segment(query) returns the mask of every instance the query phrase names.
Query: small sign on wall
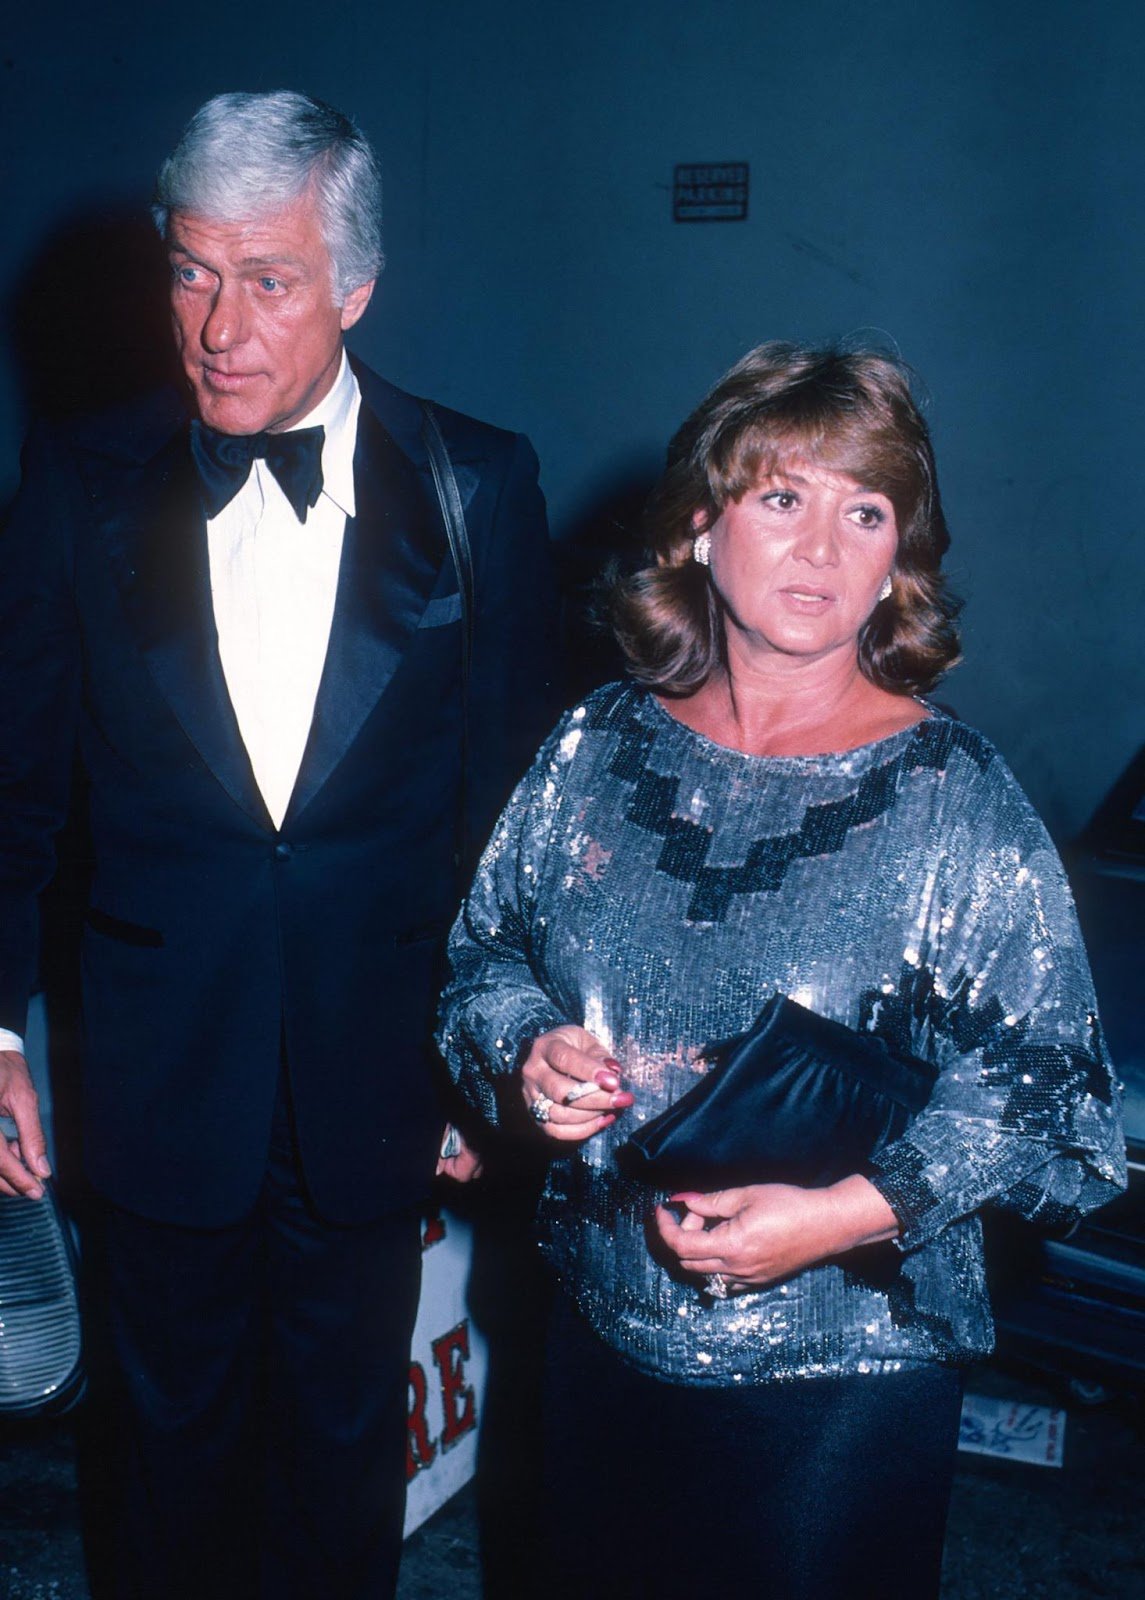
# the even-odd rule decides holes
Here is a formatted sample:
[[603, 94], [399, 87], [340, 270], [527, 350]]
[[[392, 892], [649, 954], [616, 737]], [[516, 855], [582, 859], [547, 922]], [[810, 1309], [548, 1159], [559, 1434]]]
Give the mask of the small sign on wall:
[[749, 167], [745, 162], [676, 164], [674, 171], [673, 198], [673, 220], [677, 222], [730, 221], [746, 220], [748, 211]]

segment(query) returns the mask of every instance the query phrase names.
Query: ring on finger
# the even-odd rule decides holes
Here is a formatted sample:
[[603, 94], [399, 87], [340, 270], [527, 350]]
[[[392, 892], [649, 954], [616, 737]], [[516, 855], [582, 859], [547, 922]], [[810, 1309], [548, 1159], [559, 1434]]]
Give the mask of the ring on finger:
[[530, 1104], [530, 1112], [534, 1120], [540, 1125], [546, 1125], [550, 1120], [550, 1115], [554, 1102], [551, 1097], [541, 1093]]
[[727, 1298], [729, 1293], [728, 1279], [722, 1273], [710, 1273], [705, 1276], [705, 1284], [708, 1294], [714, 1299], [723, 1300]]
[[599, 1086], [594, 1082], [589, 1080], [579, 1082], [572, 1087], [564, 1097], [562, 1103], [566, 1107], [571, 1106], [581, 1099], [592, 1093], [596, 1092]]

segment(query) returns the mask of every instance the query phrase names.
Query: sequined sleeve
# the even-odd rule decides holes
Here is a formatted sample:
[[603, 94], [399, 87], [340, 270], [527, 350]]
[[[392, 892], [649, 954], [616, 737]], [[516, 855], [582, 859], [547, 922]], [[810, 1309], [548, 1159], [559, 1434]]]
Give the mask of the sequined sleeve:
[[448, 940], [451, 978], [442, 998], [438, 1044], [454, 1078], [468, 1100], [494, 1126], [499, 1119], [497, 1080], [516, 1069], [524, 1045], [543, 1033], [571, 1019], [544, 988], [538, 975], [545, 920], [537, 915], [535, 901], [540, 872], [560, 798], [563, 778], [580, 737], [570, 713], [542, 748], [504, 810], [479, 863], [473, 884]]
[[918, 1052], [928, 1053], [943, 1068], [929, 1107], [901, 1139], [874, 1159], [873, 1180], [899, 1218], [904, 1251], [923, 1245], [947, 1225], [991, 1202], [1050, 1228], [1065, 1227], [1125, 1185], [1116, 1084], [1096, 1013], [1091, 980], [1067, 880], [1044, 827], [996, 754], [949, 819], [933, 894], [925, 898], [898, 988], [883, 1017]]

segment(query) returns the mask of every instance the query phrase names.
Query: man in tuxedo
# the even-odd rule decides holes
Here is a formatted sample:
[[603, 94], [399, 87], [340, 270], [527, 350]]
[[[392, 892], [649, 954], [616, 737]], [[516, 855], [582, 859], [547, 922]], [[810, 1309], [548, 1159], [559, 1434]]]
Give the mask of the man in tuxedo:
[[[0, 560], [0, 1109], [14, 1117], [19, 1137], [0, 1146], [0, 1190], [37, 1197], [49, 1172], [20, 1038], [35, 961], [35, 899], [48, 879], [77, 749], [84, 773], [95, 865], [83, 947], [85, 1163], [100, 1204], [97, 1259], [130, 1459], [119, 1539], [119, 1592], [136, 1600], [379, 1598], [392, 1592], [400, 1549], [408, 1350], [419, 1284], [418, 1216], [439, 1156], [443, 1120], [429, 1043], [445, 935], [459, 899], [461, 838], [479, 844], [549, 720], [553, 592], [535, 457], [525, 439], [434, 407], [452, 464], [473, 558], [472, 649], [464, 650], [466, 601], [435, 486], [424, 406], [344, 355], [343, 335], [365, 312], [381, 262], [377, 164], [357, 128], [331, 107], [288, 93], [217, 96], [198, 111], [160, 173], [156, 216], [169, 248], [174, 326], [186, 389], [33, 435]], [[473, 1164], [464, 1146], [444, 1164], [463, 1177]]]

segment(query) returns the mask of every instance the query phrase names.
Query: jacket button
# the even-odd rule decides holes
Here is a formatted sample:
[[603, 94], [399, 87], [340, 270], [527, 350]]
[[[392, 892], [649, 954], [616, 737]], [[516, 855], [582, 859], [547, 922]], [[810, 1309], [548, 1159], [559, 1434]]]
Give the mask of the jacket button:
[[285, 860], [290, 859], [294, 852], [293, 846], [289, 843], [284, 841], [279, 841], [275, 846], [275, 855], [278, 860]]

